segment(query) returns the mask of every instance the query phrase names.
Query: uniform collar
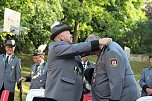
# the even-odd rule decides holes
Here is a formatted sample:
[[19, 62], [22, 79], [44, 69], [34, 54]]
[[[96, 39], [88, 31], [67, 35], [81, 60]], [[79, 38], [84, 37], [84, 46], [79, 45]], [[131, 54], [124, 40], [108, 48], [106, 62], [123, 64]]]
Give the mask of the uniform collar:
[[43, 59], [40, 64], [41, 66], [44, 62], [44, 61]]
[[13, 54], [9, 55], [6, 53], [6, 57], [9, 56], [8, 60], [10, 60], [13, 56]]
[[6, 53], [6, 58], [7, 56], [12, 57], [13, 54], [9, 55]]

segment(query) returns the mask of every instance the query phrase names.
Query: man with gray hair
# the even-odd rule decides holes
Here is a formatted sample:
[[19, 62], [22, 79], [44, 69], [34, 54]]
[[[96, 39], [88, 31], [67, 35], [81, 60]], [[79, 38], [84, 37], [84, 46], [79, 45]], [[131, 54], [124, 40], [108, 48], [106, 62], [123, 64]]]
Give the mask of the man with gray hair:
[[[98, 56], [98, 58], [96, 63], [96, 67], [93, 71], [93, 69], [87, 70], [85, 72], [85, 77], [91, 82], [92, 92], [93, 101], [133, 101], [137, 100], [140, 96], [140, 95], [134, 75], [129, 63], [129, 62], [123, 50], [120, 45], [119, 46], [116, 42], [112, 42], [107, 46], [103, 46], [100, 51], [93, 52]], [[94, 40], [99, 39], [99, 37], [94, 35], [92, 35], [88, 37], [86, 41]]]
[[48, 61], [48, 68], [46, 84], [45, 91], [45, 95], [47, 98], [51, 98], [49, 101], [52, 101], [51, 99], [55, 99], [53, 101], [76, 101], [80, 101], [82, 97], [83, 87], [83, 67], [81, 63], [81, 59], [80, 55], [94, 51], [99, 50], [99, 45], [106, 45], [110, 43], [112, 39], [110, 38], [104, 38], [97, 40], [96, 40], [89, 42], [84, 42], [76, 44], [73, 44], [73, 37], [70, 32], [71, 31], [69, 27], [65, 24], [58, 24], [53, 27], [51, 31], [52, 33], [50, 37], [50, 38], [55, 41], [49, 44]]

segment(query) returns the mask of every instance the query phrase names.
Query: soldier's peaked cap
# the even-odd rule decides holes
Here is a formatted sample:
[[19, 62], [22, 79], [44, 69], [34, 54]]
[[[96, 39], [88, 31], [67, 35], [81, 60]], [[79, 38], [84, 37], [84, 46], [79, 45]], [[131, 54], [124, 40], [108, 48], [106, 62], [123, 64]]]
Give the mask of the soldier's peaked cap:
[[44, 55], [44, 53], [37, 49], [35, 51], [34, 49], [33, 56]]
[[45, 44], [43, 44], [39, 46], [37, 50], [36, 48], [33, 53], [33, 56], [43, 55], [46, 54], [42, 52], [45, 50], [45, 49], [47, 45]]
[[15, 44], [15, 40], [7, 40], [4, 45], [5, 46], [10, 46], [15, 47], [16, 45]]
[[59, 34], [64, 31], [71, 31], [71, 29], [68, 25], [64, 24], [60, 24], [55, 26], [54, 26], [51, 31], [52, 35], [51, 33], [50, 39], [53, 40], [54, 40], [55, 37]]

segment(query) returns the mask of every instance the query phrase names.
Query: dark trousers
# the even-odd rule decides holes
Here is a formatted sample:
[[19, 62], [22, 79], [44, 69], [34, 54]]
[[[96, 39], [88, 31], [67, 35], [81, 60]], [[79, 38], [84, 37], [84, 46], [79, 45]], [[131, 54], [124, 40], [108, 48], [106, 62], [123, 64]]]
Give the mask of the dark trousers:
[[34, 96], [33, 101], [58, 101], [50, 98], [40, 97], [35, 97]]
[[[9, 95], [8, 101], [14, 101], [14, 92], [10, 92]], [[1, 96], [1, 95], [3, 91], [4, 89], [5, 91], [4, 87], [4, 83], [0, 91], [0, 98]]]
[[83, 93], [80, 100], [81, 101], [83, 101]]
[[14, 93], [12, 92], [10, 92], [9, 96], [8, 101], [14, 101]]

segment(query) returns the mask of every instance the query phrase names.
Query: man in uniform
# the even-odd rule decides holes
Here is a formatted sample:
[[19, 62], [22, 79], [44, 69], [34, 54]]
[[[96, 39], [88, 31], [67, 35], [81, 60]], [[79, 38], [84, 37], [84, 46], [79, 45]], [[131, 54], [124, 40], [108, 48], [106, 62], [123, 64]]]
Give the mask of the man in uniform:
[[143, 70], [142, 75], [140, 79], [140, 82], [139, 82], [142, 89], [141, 97], [142, 96], [152, 96], [152, 57], [150, 54], [149, 58], [150, 66], [149, 67], [145, 67]]
[[86, 56], [82, 56], [81, 61], [82, 59], [82, 64], [84, 68], [84, 70], [90, 67], [95, 67], [95, 63], [91, 62], [90, 60], [90, 56], [88, 55], [84, 55]]
[[[95, 53], [98, 57], [96, 65], [96, 67], [94, 70], [91, 81], [92, 93], [93, 101], [135, 101], [140, 97], [139, 92], [136, 81], [134, 77], [134, 75], [129, 63], [129, 62], [122, 48], [115, 42], [112, 42], [107, 46], [102, 47], [100, 52], [97, 52]], [[98, 38], [97, 36], [93, 35], [87, 38], [88, 41]]]
[[14, 55], [15, 47], [15, 40], [7, 40], [5, 44], [5, 46], [6, 54], [1, 54], [0, 57], [0, 96], [3, 90], [9, 90], [10, 94], [9, 92], [9, 97], [8, 101], [14, 101], [14, 94], [15, 86], [16, 82], [19, 83], [19, 80], [21, 76], [21, 60]]
[[46, 45], [41, 45], [38, 47], [42, 46], [42, 49], [39, 48], [34, 51], [33, 56], [34, 63], [31, 67], [31, 72], [30, 76], [24, 77], [26, 78], [21, 78], [20, 81], [22, 80], [26, 82], [31, 82], [30, 87], [30, 89], [26, 97], [26, 101], [33, 101], [33, 97], [35, 99], [39, 99], [36, 97], [41, 96], [45, 97], [44, 96], [44, 92], [46, 81], [47, 76], [47, 72], [48, 66], [45, 60], [44, 59], [44, 55], [43, 50], [45, 49]]
[[[89, 68], [92, 69], [93, 68], [94, 69], [96, 65], [94, 65], [96, 64], [90, 61], [90, 56], [86, 55], [87, 56], [82, 56], [81, 61], [82, 59], [82, 63], [84, 70], [84, 71]], [[84, 82], [83, 80], [84, 84], [84, 94], [90, 93], [91, 89], [90, 81], [89, 83], [85, 78], [84, 76]]]
[[85, 53], [90, 53], [88, 52], [94, 51], [99, 49], [99, 45], [106, 45], [110, 43], [111, 42], [111, 38], [105, 38], [89, 42], [85, 42], [76, 44], [72, 44], [72, 36], [70, 33], [70, 28], [65, 24], [58, 24], [60, 25], [55, 25], [52, 29], [52, 34], [50, 38], [56, 42], [52, 42], [49, 44], [48, 61], [48, 70], [46, 84], [45, 95], [47, 98], [51, 98], [55, 100], [56, 101], [80, 101], [81, 97], [82, 97], [83, 87], [83, 76], [82, 78], [83, 72], [83, 67], [81, 63], [81, 57], [78, 55], [81, 55]]
[[47, 71], [48, 67], [46, 61], [44, 59], [44, 53], [41, 51], [37, 49], [36, 49], [33, 54], [33, 57], [34, 63], [31, 67], [31, 72], [30, 76], [24, 77], [26, 78], [22, 78], [19, 80], [22, 80], [26, 82], [31, 82], [30, 89], [38, 89], [42, 88], [40, 89], [45, 89], [46, 79], [47, 75]]

